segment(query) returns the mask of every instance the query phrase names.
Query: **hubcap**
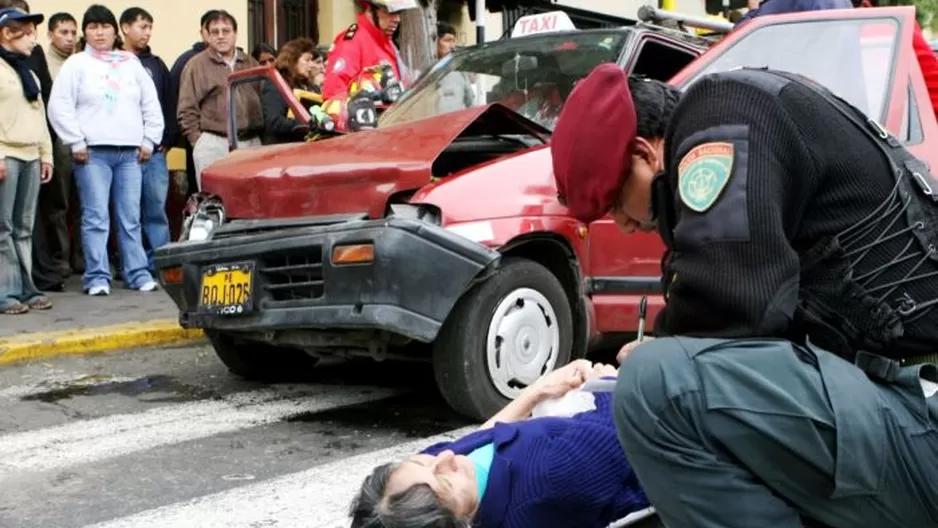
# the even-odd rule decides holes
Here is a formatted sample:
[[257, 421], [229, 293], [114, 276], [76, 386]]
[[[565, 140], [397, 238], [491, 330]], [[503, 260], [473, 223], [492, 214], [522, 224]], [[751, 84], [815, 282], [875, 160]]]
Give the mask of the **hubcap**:
[[516, 398], [524, 387], [532, 383], [545, 373], [555, 368], [560, 341], [560, 334], [555, 313], [549, 301], [538, 291], [528, 288], [520, 288], [509, 293], [496, 307], [488, 329], [486, 344], [486, 359], [489, 376], [498, 392], [510, 399]]

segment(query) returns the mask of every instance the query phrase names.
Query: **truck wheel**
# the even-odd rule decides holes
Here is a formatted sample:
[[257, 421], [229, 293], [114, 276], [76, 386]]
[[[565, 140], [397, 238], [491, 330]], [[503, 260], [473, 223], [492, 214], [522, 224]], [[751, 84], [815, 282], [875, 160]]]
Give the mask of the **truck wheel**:
[[300, 350], [276, 346], [264, 343], [240, 341], [223, 332], [207, 330], [206, 333], [218, 357], [233, 374], [251, 381], [276, 382], [301, 381], [310, 377], [312, 371], [318, 360]]
[[571, 360], [573, 327], [570, 303], [558, 279], [544, 265], [525, 259], [505, 258], [500, 270], [492, 277], [471, 289], [457, 304], [446, 320], [434, 344], [433, 360], [436, 382], [445, 400], [457, 412], [478, 420], [487, 420], [518, 395], [523, 387], [529, 385], [542, 375], [566, 364]]

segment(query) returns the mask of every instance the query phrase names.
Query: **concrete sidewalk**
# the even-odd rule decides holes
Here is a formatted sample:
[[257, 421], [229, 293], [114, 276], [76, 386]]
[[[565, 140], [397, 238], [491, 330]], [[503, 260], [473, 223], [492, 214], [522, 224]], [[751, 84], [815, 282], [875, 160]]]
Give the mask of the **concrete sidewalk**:
[[178, 325], [176, 307], [166, 293], [160, 290], [146, 293], [123, 289], [118, 281], [108, 297], [91, 297], [81, 292], [80, 280], [75, 277], [68, 281], [66, 293], [47, 293], [54, 306], [50, 311], [35, 311], [22, 315], [0, 315], [0, 365], [67, 355], [88, 354], [115, 350], [183, 343], [204, 338], [200, 330], [185, 330]]

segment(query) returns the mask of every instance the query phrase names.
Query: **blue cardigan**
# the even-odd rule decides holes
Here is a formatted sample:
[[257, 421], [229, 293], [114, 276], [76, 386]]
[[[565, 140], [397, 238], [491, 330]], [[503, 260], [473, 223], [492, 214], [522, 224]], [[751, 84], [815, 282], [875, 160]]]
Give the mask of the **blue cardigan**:
[[650, 505], [618, 442], [612, 418], [609, 393], [596, 394], [597, 410], [578, 414], [572, 418], [546, 417], [511, 423], [497, 423], [493, 428], [474, 432], [455, 441], [439, 443], [425, 449], [424, 453], [435, 455], [446, 449], [464, 455], [489, 442], [494, 443], [496, 453], [490, 470], [487, 488], [473, 525], [485, 528], [603, 528], [612, 522]]

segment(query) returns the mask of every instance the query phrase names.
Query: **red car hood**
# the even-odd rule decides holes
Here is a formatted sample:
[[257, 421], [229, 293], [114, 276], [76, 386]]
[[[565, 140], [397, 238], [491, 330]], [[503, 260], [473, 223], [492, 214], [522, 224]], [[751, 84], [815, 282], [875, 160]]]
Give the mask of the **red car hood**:
[[542, 135], [546, 130], [524, 119], [500, 104], [471, 108], [405, 124], [355, 133], [316, 142], [269, 146], [236, 151], [202, 171], [202, 191], [222, 197], [229, 218], [274, 218], [366, 212], [374, 219], [383, 216], [388, 198], [394, 194], [419, 188], [431, 181], [431, 168], [434, 161], [458, 136], [477, 121], [488, 129], [494, 126], [501, 134], [520, 133]]

